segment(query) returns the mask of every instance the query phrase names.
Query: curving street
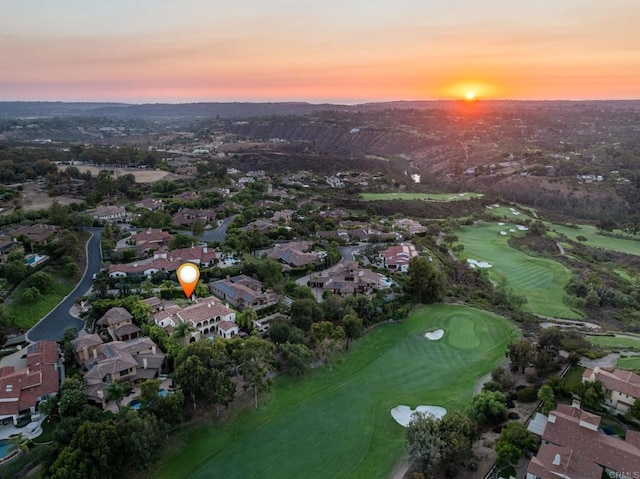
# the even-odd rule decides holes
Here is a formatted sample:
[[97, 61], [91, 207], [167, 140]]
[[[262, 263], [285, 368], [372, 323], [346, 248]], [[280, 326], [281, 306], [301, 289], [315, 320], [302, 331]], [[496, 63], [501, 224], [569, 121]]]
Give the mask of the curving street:
[[48, 314], [38, 322], [35, 326], [30, 329], [26, 335], [27, 341], [52, 340], [60, 340], [65, 329], [72, 327], [76, 327], [80, 331], [84, 325], [83, 321], [71, 315], [69, 311], [74, 304], [76, 298], [83, 295], [91, 288], [93, 281], [93, 275], [99, 272], [101, 268], [102, 258], [100, 243], [102, 228], [86, 228], [84, 229], [92, 234], [86, 246], [87, 260], [87, 265], [83, 276], [72, 292], [67, 296]]

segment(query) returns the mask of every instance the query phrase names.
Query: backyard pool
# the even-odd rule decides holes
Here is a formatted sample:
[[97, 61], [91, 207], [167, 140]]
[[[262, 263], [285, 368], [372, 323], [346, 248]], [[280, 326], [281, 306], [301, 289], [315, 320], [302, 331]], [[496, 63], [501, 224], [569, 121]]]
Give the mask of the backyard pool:
[[16, 445], [11, 443], [8, 439], [4, 439], [0, 440], [0, 461], [4, 460], [6, 457], [10, 455], [17, 446]]

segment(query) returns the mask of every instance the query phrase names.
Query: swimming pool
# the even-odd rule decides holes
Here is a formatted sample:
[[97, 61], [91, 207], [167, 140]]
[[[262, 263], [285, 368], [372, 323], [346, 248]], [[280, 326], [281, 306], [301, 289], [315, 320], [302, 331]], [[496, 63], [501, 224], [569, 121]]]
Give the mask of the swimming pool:
[[11, 454], [16, 448], [17, 446], [6, 439], [2, 439], [1, 441], [0, 439], [0, 461], [1, 461]]
[[[136, 410], [140, 409], [141, 405], [141, 403], [137, 398], [132, 400], [128, 403], [128, 406], [132, 409]], [[165, 397], [168, 393], [169, 392], [165, 389], [159, 389], [158, 394], [159, 397]]]

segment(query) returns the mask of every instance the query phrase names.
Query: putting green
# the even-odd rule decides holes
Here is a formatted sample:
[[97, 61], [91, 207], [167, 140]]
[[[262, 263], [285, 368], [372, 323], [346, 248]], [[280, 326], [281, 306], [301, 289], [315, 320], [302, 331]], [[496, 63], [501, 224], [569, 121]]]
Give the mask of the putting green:
[[447, 332], [443, 339], [451, 346], [462, 349], [471, 349], [480, 346], [480, 340], [476, 332], [476, 324], [474, 320], [466, 316], [453, 316], [448, 321], [448, 325], [444, 328]]
[[488, 269], [490, 277], [496, 280], [505, 276], [510, 287], [517, 293], [525, 296], [528, 301], [524, 308], [531, 312], [546, 316], [574, 319], [579, 319], [583, 315], [564, 304], [564, 288], [571, 277], [571, 271], [559, 262], [543, 258], [533, 257], [508, 245], [508, 236], [525, 234], [517, 229], [517, 220], [503, 220], [503, 224], [480, 222], [473, 226], [462, 226], [455, 231], [464, 247], [463, 258], [469, 258], [490, 263], [492, 267]]
[[[503, 360], [507, 344], [517, 336], [515, 328], [505, 319], [484, 311], [457, 305], [434, 305], [418, 308], [404, 322], [381, 325], [356, 342], [333, 371], [321, 367], [306, 378], [277, 377], [272, 392], [258, 410], [245, 410], [236, 418], [189, 430], [177, 437], [177, 446], [149, 476], [164, 478], [207, 478], [212, 477], [239, 478], [387, 478], [404, 451], [404, 429], [391, 417], [390, 410], [401, 403], [414, 408], [419, 405], [435, 405], [444, 407], [449, 411], [462, 408], [471, 397], [476, 381]], [[442, 328], [446, 334], [441, 341], [429, 341], [423, 333]], [[478, 345], [465, 348], [465, 338]]]

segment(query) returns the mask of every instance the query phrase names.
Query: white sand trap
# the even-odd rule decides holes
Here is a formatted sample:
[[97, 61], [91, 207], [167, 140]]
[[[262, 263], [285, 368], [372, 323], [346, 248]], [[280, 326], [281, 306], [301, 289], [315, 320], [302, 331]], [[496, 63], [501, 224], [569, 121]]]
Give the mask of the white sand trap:
[[509, 232], [513, 232], [512, 233], [516, 231], [515, 229], [511, 228], [510, 227]]
[[491, 206], [486, 206], [486, 208], [491, 210], [492, 209], [494, 208]]
[[495, 208], [497, 208], [501, 206], [498, 204], [495, 204], [491, 205]]
[[505, 231], [500, 231], [500, 235], [504, 235], [503, 236], [507, 235], [507, 232]]
[[491, 268], [493, 264], [483, 261], [479, 261], [470, 258], [466, 260], [470, 267], [475, 268], [475, 267], [484, 268]]
[[527, 231], [528, 229], [528, 227], [521, 225], [516, 225], [516, 228], [521, 231]]
[[430, 340], [438, 340], [442, 338], [444, 334], [444, 332], [441, 328], [437, 330], [425, 333], [425, 337]]
[[511, 213], [515, 216], [519, 216], [520, 214], [519, 212], [515, 211], [514, 211]]
[[407, 427], [411, 421], [413, 414], [417, 412], [422, 412], [427, 413], [437, 419], [441, 419], [447, 412], [445, 408], [437, 406], [433, 406], [423, 405], [417, 406], [415, 410], [412, 410], [409, 406], [399, 405], [391, 410], [392, 417], [402, 426]]
[[503, 222], [498, 222], [498, 224], [497, 222], [498, 226], [505, 226], [505, 223]]

